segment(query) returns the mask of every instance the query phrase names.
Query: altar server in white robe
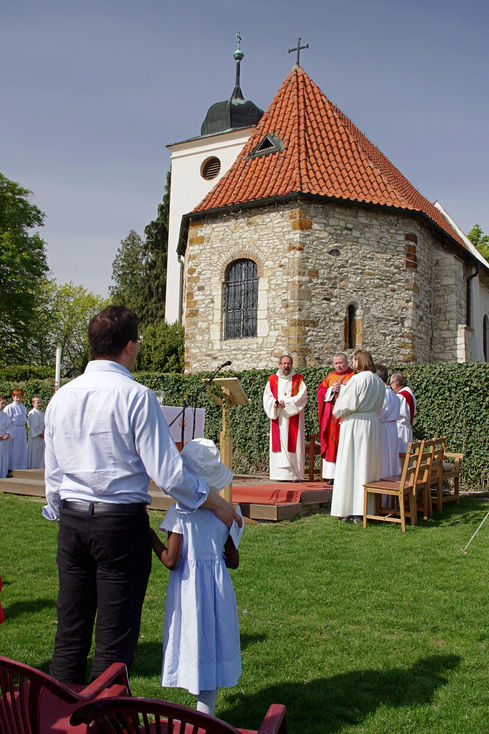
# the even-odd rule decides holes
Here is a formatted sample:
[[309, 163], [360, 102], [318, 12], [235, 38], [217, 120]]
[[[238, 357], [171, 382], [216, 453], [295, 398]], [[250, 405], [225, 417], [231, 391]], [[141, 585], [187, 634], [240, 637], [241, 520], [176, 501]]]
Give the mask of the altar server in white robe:
[[27, 448], [27, 465], [29, 469], [35, 469], [44, 468], [44, 451], [45, 447], [44, 436], [44, 413], [42, 410], [42, 399], [38, 396], [34, 396], [31, 401], [33, 408], [28, 414], [27, 419], [29, 430], [29, 434]]
[[331, 509], [331, 515], [336, 516], [345, 521], [351, 518], [355, 522], [361, 522], [363, 514], [364, 483], [382, 478], [382, 447], [380, 423], [378, 417], [385, 398], [385, 385], [375, 372], [375, 367], [370, 353], [364, 350], [357, 350], [353, 357], [352, 366], [356, 374], [351, 378], [342, 391], [334, 408], [334, 416], [342, 418]]
[[26, 433], [27, 409], [22, 403], [24, 394], [22, 389], [14, 389], [12, 392], [12, 398], [13, 402], [7, 405], [4, 412], [8, 415], [12, 423], [12, 434], [9, 443], [9, 470], [20, 469], [27, 469], [27, 440]]
[[7, 398], [4, 396], [0, 396], [0, 478], [4, 478], [8, 475], [9, 461], [9, 448], [10, 438], [12, 431], [12, 425], [9, 416], [4, 411], [7, 404]]
[[264, 409], [270, 421], [270, 479], [280, 481], [304, 480], [305, 456], [305, 443], [304, 410], [307, 403], [307, 390], [301, 374], [293, 373], [293, 359], [288, 355], [283, 355], [279, 361], [279, 368], [276, 374], [271, 375], [268, 380], [263, 395], [263, 403]]
[[388, 383], [388, 369], [383, 365], [376, 365], [376, 373], [384, 383], [385, 387], [385, 395], [383, 405], [378, 415], [381, 428], [382, 450], [382, 478], [395, 476], [399, 475], [401, 467], [400, 466], [399, 455], [400, 449], [397, 428], [397, 422], [400, 412], [400, 402], [397, 396]]

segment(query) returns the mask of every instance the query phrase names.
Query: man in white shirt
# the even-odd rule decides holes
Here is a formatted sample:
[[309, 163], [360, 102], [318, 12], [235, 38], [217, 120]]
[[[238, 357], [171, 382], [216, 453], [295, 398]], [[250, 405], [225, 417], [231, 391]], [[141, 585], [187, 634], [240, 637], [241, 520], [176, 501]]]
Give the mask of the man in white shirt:
[[202, 505], [211, 510], [229, 527], [234, 519], [241, 523], [232, 506], [185, 469], [155, 395], [147, 387], [135, 382], [131, 374], [139, 349], [138, 316], [124, 306], [109, 306], [90, 321], [88, 335], [93, 358], [82, 375], [61, 388], [49, 403], [45, 417], [45, 474], [47, 506], [42, 511], [47, 519], [60, 521], [57, 559], [59, 576], [58, 625], [50, 672], [56, 679], [69, 683], [83, 683], [96, 615], [95, 651], [91, 679], [95, 678], [115, 661], [131, 665], [139, 633], [141, 611], [151, 565], [151, 548], [146, 507], [151, 501], [148, 491], [149, 477], [190, 511]]

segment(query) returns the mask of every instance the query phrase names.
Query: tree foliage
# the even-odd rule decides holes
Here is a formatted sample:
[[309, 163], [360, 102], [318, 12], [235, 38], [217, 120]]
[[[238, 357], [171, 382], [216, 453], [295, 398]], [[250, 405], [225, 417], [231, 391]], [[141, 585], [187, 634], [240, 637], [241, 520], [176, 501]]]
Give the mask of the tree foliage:
[[483, 231], [479, 224], [475, 224], [467, 235], [468, 238], [486, 259], [489, 260], [489, 235], [484, 235]]
[[143, 278], [143, 293], [144, 307], [140, 315], [144, 323], [154, 323], [165, 318], [165, 310], [168, 240], [169, 203], [170, 195], [171, 175], [168, 171], [162, 203], [158, 205], [156, 218], [145, 227], [146, 238], [144, 243], [145, 267]]
[[80, 374], [90, 358], [87, 332], [89, 320], [107, 305], [108, 301], [81, 286], [71, 282], [59, 285], [54, 279], [43, 281], [41, 296], [36, 314], [36, 328], [31, 338], [30, 347], [31, 363], [42, 365], [54, 364], [56, 346], [62, 347], [61, 365], [62, 373], [68, 375]]
[[162, 202], [158, 205], [156, 218], [145, 227], [145, 237], [144, 241], [133, 229], [122, 242], [113, 263], [112, 279], [114, 283], [109, 290], [113, 303], [126, 306], [137, 312], [143, 327], [163, 321], [165, 314], [166, 280], [166, 272], [168, 245], [168, 228], [170, 185], [170, 173], [168, 173]]
[[40, 209], [29, 201], [30, 191], [0, 174], [0, 340], [2, 347], [0, 361], [4, 364], [27, 361], [28, 356], [27, 347], [31, 324], [33, 320], [40, 287], [40, 280], [48, 270], [44, 242], [38, 233], [32, 233], [33, 228], [43, 226], [45, 215]]
[[112, 279], [116, 285], [109, 287], [111, 302], [116, 305], [123, 305], [140, 314], [143, 307], [143, 281], [145, 269], [145, 256], [142, 238], [132, 228], [127, 237], [123, 240], [112, 265]]
[[140, 348], [137, 363], [137, 369], [150, 371], [174, 373], [182, 373], [184, 369], [184, 327], [178, 323], [168, 324], [163, 319], [155, 323], [152, 323], [142, 328], [143, 341]]

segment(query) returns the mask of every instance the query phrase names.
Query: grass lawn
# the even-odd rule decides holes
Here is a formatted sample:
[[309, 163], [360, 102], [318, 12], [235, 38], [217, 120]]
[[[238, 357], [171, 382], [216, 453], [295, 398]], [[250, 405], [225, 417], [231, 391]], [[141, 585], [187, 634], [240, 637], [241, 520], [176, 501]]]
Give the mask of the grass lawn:
[[[482, 734], [489, 731], [489, 519], [464, 555], [460, 552], [488, 510], [487, 502], [463, 499], [459, 507], [449, 504], [443, 514], [402, 534], [399, 526], [385, 524], [345, 525], [325, 514], [311, 515], [287, 524], [247, 526], [242, 540], [240, 569], [231, 572], [236, 590], [241, 631], [243, 674], [237, 687], [220, 692], [215, 714], [233, 724], [257, 728], [269, 704], [275, 702], [287, 705], [290, 734], [343, 733], [381, 734], [391, 732]], [[0, 627], [1, 653], [47, 671], [55, 634], [57, 581], [55, 560], [57, 527], [41, 519], [39, 501], [0, 494], [1, 532], [0, 569], [3, 585], [1, 598], [7, 620]], [[167, 698], [191, 706], [193, 699], [184, 691], [159, 688], [164, 600], [168, 571], [155, 560], [145, 603], [140, 640], [131, 677], [134, 695]], [[151, 523], [156, 527], [162, 519], [162, 513], [150, 512]]]

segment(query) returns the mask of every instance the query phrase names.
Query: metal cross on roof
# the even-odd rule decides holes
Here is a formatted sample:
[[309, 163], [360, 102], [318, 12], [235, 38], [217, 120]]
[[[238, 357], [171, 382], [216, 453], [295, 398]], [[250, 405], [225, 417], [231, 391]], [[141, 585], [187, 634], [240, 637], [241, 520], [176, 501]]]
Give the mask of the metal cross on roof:
[[301, 37], [298, 37], [297, 46], [297, 47], [288, 50], [288, 54], [294, 51], [298, 51], [297, 52], [296, 66], [300, 66], [300, 50], [309, 48], [309, 44], [307, 44], [303, 46], [300, 45]]

